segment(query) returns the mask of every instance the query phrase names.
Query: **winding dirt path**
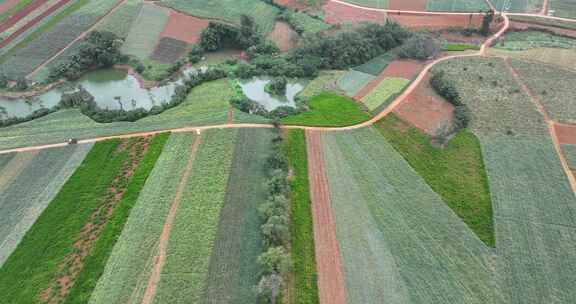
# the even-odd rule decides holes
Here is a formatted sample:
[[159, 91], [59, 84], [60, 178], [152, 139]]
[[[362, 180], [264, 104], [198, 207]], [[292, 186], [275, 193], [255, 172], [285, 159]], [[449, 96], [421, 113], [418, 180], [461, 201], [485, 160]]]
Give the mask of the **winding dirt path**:
[[541, 11], [539, 13], [540, 15], [547, 16], [548, 12], [549, 2], [549, 0], [544, 0], [543, 3]]
[[170, 209], [164, 224], [163, 230], [160, 236], [159, 243], [159, 251], [151, 274], [149, 278], [148, 284], [143, 297], [142, 304], [152, 304], [156, 293], [158, 284], [160, 280], [161, 274], [166, 258], [166, 252], [171, 229], [179, 205], [186, 185], [191, 175], [193, 165], [196, 154], [201, 141], [201, 134], [197, 135], [191, 148], [190, 155], [182, 176], [178, 185], [177, 190]]
[[308, 160], [308, 172], [310, 183], [310, 193], [312, 204], [312, 208], [315, 254], [320, 304], [346, 304], [346, 291], [343, 270], [341, 263], [338, 240], [336, 234], [336, 224], [332, 212], [329, 188], [324, 166], [325, 166], [323, 148], [321, 141], [321, 132], [315, 131], [307, 131], [306, 136]]

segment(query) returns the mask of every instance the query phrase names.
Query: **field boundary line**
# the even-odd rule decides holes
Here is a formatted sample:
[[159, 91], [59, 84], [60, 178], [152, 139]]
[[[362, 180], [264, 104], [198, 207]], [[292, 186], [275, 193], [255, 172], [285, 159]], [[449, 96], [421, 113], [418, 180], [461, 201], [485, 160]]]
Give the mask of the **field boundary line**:
[[310, 197], [312, 205], [312, 213], [314, 236], [315, 256], [316, 260], [318, 292], [320, 304], [346, 304], [346, 288], [339, 248], [339, 243], [336, 234], [336, 224], [332, 210], [329, 187], [325, 169], [324, 156], [321, 138], [321, 132], [307, 130], [306, 137], [308, 161], [308, 171], [310, 186]]
[[199, 145], [201, 141], [201, 135], [197, 135], [191, 147], [189, 158], [177, 188], [175, 196], [168, 214], [166, 218], [162, 232], [160, 236], [158, 248], [159, 248], [154, 267], [151, 274], [141, 304], [152, 304], [157, 290], [157, 286], [160, 281], [161, 274], [166, 258], [166, 253], [172, 225], [175, 219], [178, 208], [185, 188], [191, 175], [193, 165]]

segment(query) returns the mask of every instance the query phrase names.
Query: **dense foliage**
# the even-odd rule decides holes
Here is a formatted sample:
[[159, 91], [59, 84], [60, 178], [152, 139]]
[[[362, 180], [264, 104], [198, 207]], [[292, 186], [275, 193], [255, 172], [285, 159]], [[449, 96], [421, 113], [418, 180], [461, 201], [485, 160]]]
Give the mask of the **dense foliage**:
[[408, 58], [421, 60], [425, 60], [434, 57], [442, 51], [442, 46], [440, 42], [435, 38], [431, 36], [424, 34], [419, 33], [414, 35], [406, 40], [406, 41], [399, 50], [399, 56], [403, 58]]
[[455, 131], [468, 127], [470, 120], [470, 114], [469, 110], [466, 105], [462, 103], [460, 95], [454, 82], [451, 81], [445, 77], [444, 71], [434, 72], [430, 79], [430, 83], [432, 87], [439, 95], [443, 97], [454, 106], [454, 123], [453, 127]]

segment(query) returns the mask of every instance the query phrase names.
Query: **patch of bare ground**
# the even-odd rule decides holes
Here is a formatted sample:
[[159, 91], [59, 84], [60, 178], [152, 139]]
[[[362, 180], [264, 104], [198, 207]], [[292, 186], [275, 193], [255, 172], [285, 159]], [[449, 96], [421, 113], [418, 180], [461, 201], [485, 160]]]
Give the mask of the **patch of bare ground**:
[[83, 269], [85, 260], [90, 254], [92, 249], [106, 226], [116, 207], [121, 200], [126, 190], [127, 185], [147, 151], [151, 140], [151, 136], [123, 140], [114, 153], [121, 153], [128, 152], [128, 156], [121, 167], [109, 188], [104, 200], [99, 208], [93, 212], [89, 219], [80, 232], [69, 254], [65, 256], [62, 263], [58, 266], [58, 270], [49, 287], [42, 291], [40, 297], [44, 303], [54, 304], [61, 303], [66, 299], [76, 280]]
[[306, 131], [306, 137], [309, 167], [308, 165], [308, 171], [310, 182], [313, 221], [316, 259], [318, 278], [318, 284], [320, 304], [346, 304], [346, 295], [345, 284], [341, 261], [338, 241], [336, 235], [336, 226], [334, 217], [332, 213], [330, 194], [326, 175], [323, 149], [321, 139], [321, 132], [315, 131]]
[[288, 24], [284, 22], [279, 21], [276, 22], [273, 30], [268, 36], [268, 38], [275, 42], [279, 48], [281, 52], [286, 52], [292, 48], [297, 42], [299, 36]]

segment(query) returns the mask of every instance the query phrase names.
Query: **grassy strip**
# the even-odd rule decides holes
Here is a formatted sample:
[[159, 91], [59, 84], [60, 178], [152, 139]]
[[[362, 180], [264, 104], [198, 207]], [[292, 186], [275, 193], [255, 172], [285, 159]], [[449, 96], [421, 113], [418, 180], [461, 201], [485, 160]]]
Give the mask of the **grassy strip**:
[[16, 249], [0, 270], [0, 292], [4, 303], [35, 303], [40, 300], [39, 295], [40, 291], [48, 287], [63, 258], [69, 253], [80, 231], [90, 216], [100, 205], [108, 190], [108, 186], [112, 183], [124, 161], [128, 157], [127, 153], [114, 153], [121, 141], [117, 139], [96, 143], [81, 165], [63, 187], [56, 197], [37, 220]]
[[444, 48], [445, 51], [458, 51], [475, 50], [479, 50], [480, 48], [479, 46], [472, 44], [447, 44]]
[[443, 199], [464, 221], [487, 245], [494, 246], [494, 229], [492, 217], [492, 204], [479, 141], [472, 132], [466, 131], [460, 132], [451, 140], [446, 148], [438, 148], [430, 145], [430, 138], [419, 130], [410, 126], [394, 116], [391, 115], [378, 123], [378, 129], [391, 144]]
[[325, 92], [310, 99], [309, 106], [311, 110], [299, 114], [282, 119], [282, 124], [293, 125], [317, 126], [336, 127], [354, 125], [370, 119], [369, 114], [360, 109], [360, 105], [351, 99], [333, 93]]
[[313, 225], [311, 211], [311, 203], [309, 193], [308, 168], [305, 135], [304, 130], [290, 130], [284, 145], [284, 151], [292, 170], [292, 177], [290, 182], [291, 194], [291, 202], [292, 222], [291, 233], [292, 237], [291, 244], [291, 254], [295, 281], [293, 293], [293, 303], [304, 304], [311, 304], [319, 302], [318, 293], [314, 242]]
[[76, 281], [73, 289], [64, 303], [69, 304], [88, 303], [90, 296], [103, 272], [113, 247], [122, 231], [132, 208], [135, 204], [144, 185], [162, 151], [165, 144], [169, 137], [169, 133], [164, 133], [157, 136], [152, 140], [147, 152], [143, 159], [136, 170], [127, 187], [122, 199], [114, 210], [114, 213], [109, 220], [107, 225], [85, 262], [83, 271]]
[[4, 22], [6, 20], [12, 15], [18, 12], [33, 2], [33, 0], [22, 0], [8, 10], [1, 14], [0, 15], [0, 22]]

